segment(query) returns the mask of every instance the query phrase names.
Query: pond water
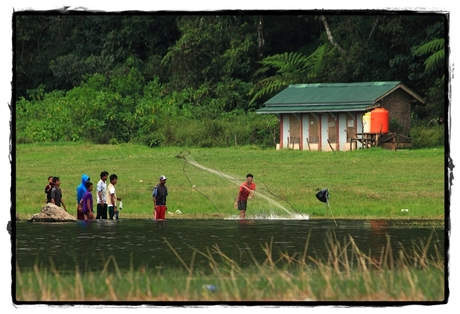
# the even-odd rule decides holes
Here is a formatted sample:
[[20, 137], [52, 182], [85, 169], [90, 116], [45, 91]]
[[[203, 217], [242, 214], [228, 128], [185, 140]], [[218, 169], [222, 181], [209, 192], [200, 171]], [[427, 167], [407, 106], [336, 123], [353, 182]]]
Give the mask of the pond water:
[[445, 236], [444, 226], [428, 221], [349, 220], [330, 221], [326, 220], [261, 219], [244, 220], [234, 219], [212, 220], [174, 220], [158, 221], [147, 219], [131, 220], [121, 219], [117, 221], [101, 220], [73, 223], [43, 223], [17, 222], [13, 228], [15, 238], [13, 245], [15, 260], [21, 271], [29, 270], [36, 264], [43, 268], [48, 268], [52, 265], [61, 272], [75, 271], [76, 267], [82, 271], [100, 271], [106, 266], [110, 269], [117, 267], [123, 270], [129, 269], [138, 270], [141, 266], [150, 269], [173, 268], [185, 268], [183, 264], [197, 268], [208, 269], [209, 261], [202, 253], [217, 257], [215, 250], [219, 250], [242, 267], [252, 264], [252, 257], [262, 263], [266, 258], [263, 248], [271, 247], [272, 256], [275, 260], [281, 252], [301, 259], [307, 247], [307, 255], [320, 259], [328, 257], [328, 248], [326, 243], [331, 237], [344, 245], [352, 237], [361, 251], [379, 258], [389, 236], [392, 250], [398, 250], [402, 247], [408, 251], [416, 247], [420, 248], [429, 243], [429, 254], [436, 255], [436, 250], [444, 254]]

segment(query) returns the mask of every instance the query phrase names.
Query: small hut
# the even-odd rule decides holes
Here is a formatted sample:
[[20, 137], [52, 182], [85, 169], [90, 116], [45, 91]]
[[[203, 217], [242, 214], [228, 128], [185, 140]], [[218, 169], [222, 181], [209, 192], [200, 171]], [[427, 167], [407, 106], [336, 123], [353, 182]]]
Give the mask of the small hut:
[[[399, 81], [383, 82], [337, 83], [299, 84], [291, 85], [264, 103], [264, 107], [256, 111], [260, 114], [276, 114], [280, 122], [280, 139], [276, 149], [287, 148], [305, 150], [331, 151], [336, 150], [342, 151], [375, 146], [380, 146], [388, 148], [397, 148], [410, 146], [411, 104], [425, 104], [424, 100], [413, 91]], [[376, 107], [387, 112], [387, 127], [380, 131], [368, 132], [363, 124], [363, 119], [367, 113], [371, 115]]]

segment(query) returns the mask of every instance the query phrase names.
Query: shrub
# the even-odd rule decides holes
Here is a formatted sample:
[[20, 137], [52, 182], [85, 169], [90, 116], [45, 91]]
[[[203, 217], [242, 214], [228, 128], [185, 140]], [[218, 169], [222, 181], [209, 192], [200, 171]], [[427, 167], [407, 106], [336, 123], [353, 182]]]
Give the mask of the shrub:
[[[273, 116], [263, 116], [252, 113], [240, 113], [223, 115], [215, 119], [205, 119], [199, 120], [190, 118], [176, 117], [164, 117], [158, 120], [157, 127], [154, 138], [162, 138], [161, 144], [165, 146], [177, 145], [181, 146], [198, 147], [224, 147], [236, 145], [249, 145], [274, 146], [273, 136], [277, 136], [278, 119]], [[151, 139], [151, 136], [145, 135], [145, 139]]]
[[411, 127], [410, 135], [411, 141], [414, 148], [424, 148], [444, 146], [445, 142], [445, 125], [427, 126], [419, 125]]

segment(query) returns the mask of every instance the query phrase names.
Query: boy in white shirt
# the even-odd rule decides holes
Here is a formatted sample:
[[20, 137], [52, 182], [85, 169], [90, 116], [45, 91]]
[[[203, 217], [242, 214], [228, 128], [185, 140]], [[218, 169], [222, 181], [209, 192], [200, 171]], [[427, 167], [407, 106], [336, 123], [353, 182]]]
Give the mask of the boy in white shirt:
[[106, 199], [109, 215], [109, 219], [118, 219], [118, 210], [116, 204], [116, 200], [121, 201], [121, 198], [117, 198], [115, 186], [117, 184], [117, 180], [118, 178], [116, 174], [112, 174], [111, 176], [110, 174], [110, 182], [107, 188]]
[[108, 176], [108, 172], [106, 171], [102, 171], [100, 175], [100, 179], [98, 183], [97, 184], [97, 212], [96, 219], [107, 219], [107, 209], [106, 194], [107, 186], [106, 181]]

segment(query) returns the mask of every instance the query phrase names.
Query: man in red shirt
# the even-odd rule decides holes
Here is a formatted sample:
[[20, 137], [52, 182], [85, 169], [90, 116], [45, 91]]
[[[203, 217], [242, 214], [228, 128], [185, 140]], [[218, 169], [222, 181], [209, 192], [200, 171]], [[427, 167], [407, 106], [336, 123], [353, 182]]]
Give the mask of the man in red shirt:
[[247, 180], [240, 185], [238, 196], [234, 205], [235, 209], [236, 207], [240, 212], [240, 219], [244, 219], [246, 211], [248, 198], [250, 199], [254, 196], [254, 192], [256, 188], [256, 186], [254, 182], [253, 181], [253, 175], [251, 174], [247, 174], [246, 179]]

